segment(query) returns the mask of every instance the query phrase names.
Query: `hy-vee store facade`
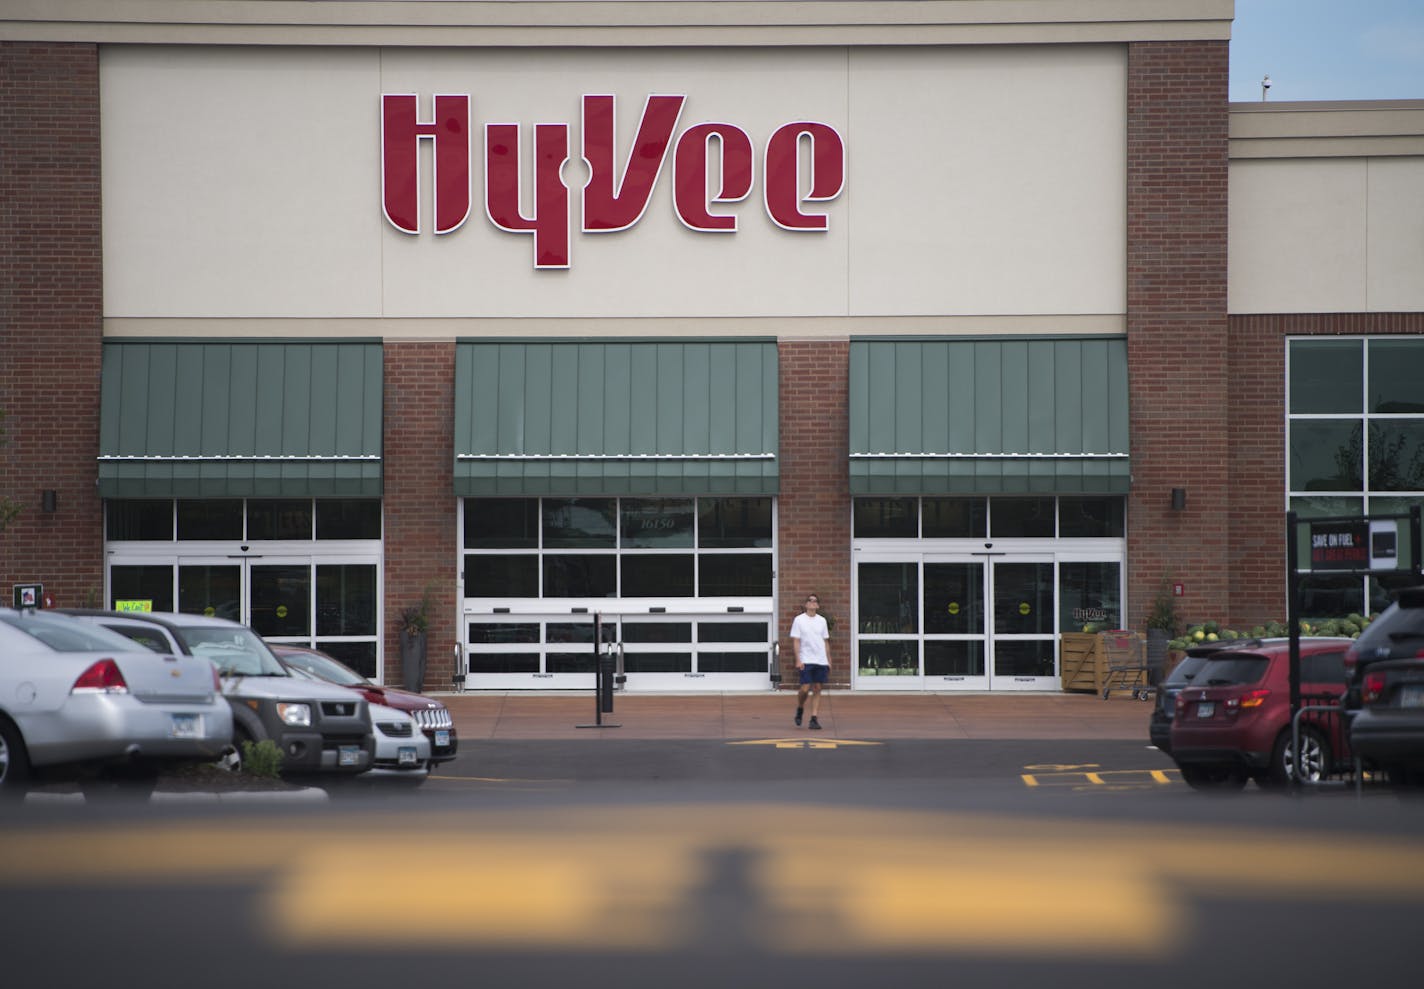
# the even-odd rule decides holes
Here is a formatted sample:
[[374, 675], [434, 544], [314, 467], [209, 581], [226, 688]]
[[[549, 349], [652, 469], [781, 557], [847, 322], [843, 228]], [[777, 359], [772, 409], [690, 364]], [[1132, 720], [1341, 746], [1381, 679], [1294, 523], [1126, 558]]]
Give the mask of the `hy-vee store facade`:
[[[27, 505], [0, 540], [7, 582], [42, 582], [59, 605], [97, 603], [230, 614], [276, 640], [312, 642], [382, 679], [399, 681], [398, 613], [428, 598], [431, 688], [468, 666], [470, 687], [587, 688], [594, 612], [623, 646], [630, 690], [764, 688], [772, 650], [811, 590], [834, 617], [834, 677], [859, 689], [1057, 689], [1058, 635], [1092, 621], [1139, 628], [1158, 588], [1180, 584], [1183, 616], [1251, 623], [1284, 615], [1283, 513], [1395, 512], [1424, 495], [1424, 236], [1424, 103], [1227, 105], [1230, 2], [854, 3], [430, 3], [184, 6], [177, 21], [145, 0], [71, 0], [0, 18], [7, 304], [0, 400], [9, 434], [0, 492]], [[1319, 578], [1310, 589], [1320, 612], [1362, 611], [1389, 589], [1354, 578]]]

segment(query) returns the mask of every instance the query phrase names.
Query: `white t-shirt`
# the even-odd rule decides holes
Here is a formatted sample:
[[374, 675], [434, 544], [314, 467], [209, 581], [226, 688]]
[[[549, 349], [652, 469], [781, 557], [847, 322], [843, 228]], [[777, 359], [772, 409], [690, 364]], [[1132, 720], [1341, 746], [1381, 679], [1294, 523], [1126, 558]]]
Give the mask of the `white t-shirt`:
[[829, 630], [825, 619], [820, 615], [812, 616], [803, 612], [794, 619], [790, 632], [790, 637], [801, 640], [800, 659], [803, 664], [829, 665], [825, 642], [829, 637]]

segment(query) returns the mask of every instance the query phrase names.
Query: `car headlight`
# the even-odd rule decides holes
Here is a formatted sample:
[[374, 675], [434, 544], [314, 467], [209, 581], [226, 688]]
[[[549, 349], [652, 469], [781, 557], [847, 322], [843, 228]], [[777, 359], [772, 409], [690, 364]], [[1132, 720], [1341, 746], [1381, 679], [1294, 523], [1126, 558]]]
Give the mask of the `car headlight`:
[[310, 727], [312, 723], [310, 705], [303, 703], [278, 703], [276, 707], [278, 715], [283, 723], [290, 726], [305, 727]]

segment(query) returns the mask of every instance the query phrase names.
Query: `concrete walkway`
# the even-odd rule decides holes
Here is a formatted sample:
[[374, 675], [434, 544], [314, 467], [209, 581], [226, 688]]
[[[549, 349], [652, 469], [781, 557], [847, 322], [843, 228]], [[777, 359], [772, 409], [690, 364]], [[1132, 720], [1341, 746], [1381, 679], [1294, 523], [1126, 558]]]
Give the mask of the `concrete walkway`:
[[819, 719], [825, 729], [815, 734], [793, 725], [795, 698], [791, 691], [756, 693], [712, 693], [685, 695], [615, 695], [614, 712], [602, 718], [622, 727], [597, 732], [576, 727], [595, 720], [593, 691], [564, 694], [481, 692], [436, 695], [450, 708], [461, 740], [573, 739], [599, 737], [633, 739], [746, 739], [786, 737], [805, 732], [810, 737], [861, 739], [1140, 739], [1146, 745], [1151, 704], [1116, 694], [1106, 700], [1091, 694], [828, 693], [822, 699]]

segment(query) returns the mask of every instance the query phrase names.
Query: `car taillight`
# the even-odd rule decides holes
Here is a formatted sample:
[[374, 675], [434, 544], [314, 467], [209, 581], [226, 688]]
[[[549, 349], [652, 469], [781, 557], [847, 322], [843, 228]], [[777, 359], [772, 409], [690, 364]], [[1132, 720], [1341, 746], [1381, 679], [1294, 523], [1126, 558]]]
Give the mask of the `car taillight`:
[[128, 688], [125, 680], [114, 659], [106, 658], [96, 662], [83, 672], [71, 688], [71, 693], [94, 693], [127, 694]]
[[1373, 703], [1380, 700], [1384, 692], [1386, 677], [1381, 673], [1368, 673], [1364, 676], [1362, 695], [1363, 703]]
[[1267, 689], [1256, 689], [1245, 694], [1240, 700], [1240, 707], [1244, 709], [1260, 707], [1271, 692]]
[[1179, 694], [1176, 699], [1175, 706], [1176, 713], [1182, 713], [1186, 710], [1187, 701], [1184, 695]]

